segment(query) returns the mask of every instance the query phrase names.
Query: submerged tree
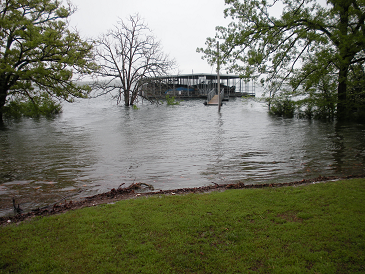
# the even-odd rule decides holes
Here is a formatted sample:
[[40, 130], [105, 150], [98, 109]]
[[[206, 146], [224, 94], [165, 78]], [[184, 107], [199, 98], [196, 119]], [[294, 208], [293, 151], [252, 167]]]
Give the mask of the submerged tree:
[[129, 16], [128, 22], [120, 21], [117, 26], [99, 39], [98, 44], [98, 59], [101, 69], [98, 74], [102, 81], [98, 82], [97, 87], [102, 89], [104, 93], [117, 91], [116, 97], [118, 105], [123, 98], [125, 106], [133, 105], [139, 96], [143, 96], [140, 92], [146, 78], [159, 76], [165, 74], [174, 67], [174, 61], [170, 60], [162, 51], [160, 44], [154, 37], [148, 27], [138, 15]]
[[[242, 74], [246, 76], [258, 75], [265, 76], [264, 81], [269, 84], [271, 98], [277, 96], [279, 92], [290, 89], [282, 98], [288, 98], [287, 94], [306, 96], [306, 100], [301, 101], [311, 107], [325, 104], [329, 109], [332, 104], [336, 109], [338, 118], [349, 118], [354, 110], [354, 98], [364, 98], [364, 87], [348, 80], [359, 79], [364, 70], [365, 52], [365, 8], [363, 0], [328, 0], [326, 4], [321, 5], [315, 0], [248, 0], [242, 3], [238, 0], [225, 0], [231, 6], [225, 10], [225, 16], [232, 16], [233, 22], [227, 27], [217, 27], [217, 33], [216, 38], [208, 38], [206, 42], [207, 49], [198, 49], [209, 62], [215, 62], [215, 48], [217, 40], [222, 40], [220, 49], [223, 54], [224, 63], [230, 71]], [[278, 8], [283, 11], [281, 16], [273, 16], [274, 11]], [[364, 108], [365, 104], [357, 104], [357, 108]], [[324, 85], [329, 78], [328, 84]]]
[[[71, 32], [68, 28], [67, 18], [75, 11], [70, 3], [66, 6], [61, 5], [60, 1], [54, 0], [5, 0], [0, 2], [0, 121], [2, 121], [4, 111], [7, 104], [10, 108], [18, 103], [26, 103], [31, 102], [37, 111], [39, 104], [48, 104], [52, 98], [60, 98], [71, 101], [73, 97], [85, 97], [89, 91], [90, 87], [78, 85], [72, 81], [75, 74], [81, 75], [92, 71], [96, 66], [93, 62], [92, 45], [82, 40], [76, 32]], [[50, 111], [58, 110], [58, 106], [53, 106]]]

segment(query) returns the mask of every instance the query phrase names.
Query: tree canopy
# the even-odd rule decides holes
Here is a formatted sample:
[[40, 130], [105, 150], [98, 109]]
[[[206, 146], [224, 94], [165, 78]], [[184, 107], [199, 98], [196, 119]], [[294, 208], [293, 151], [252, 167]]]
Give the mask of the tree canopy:
[[140, 16], [136, 14], [123, 21], [119, 21], [115, 28], [111, 30], [100, 38], [98, 42], [97, 53], [98, 61], [100, 68], [98, 74], [101, 80], [97, 86], [102, 89], [105, 93], [116, 91], [117, 104], [123, 99], [126, 106], [133, 105], [139, 96], [143, 96], [140, 92], [145, 79], [166, 74], [176, 63], [163, 53], [162, 48], [159, 42], [152, 34], [151, 30]]
[[[365, 58], [365, 2], [361, 0], [330, 0], [320, 3], [316, 0], [247, 0], [242, 2], [238, 0], [225, 0], [229, 6], [224, 12], [225, 16], [231, 17], [233, 21], [226, 27], [216, 27], [217, 33], [215, 38], [207, 38], [205, 49], [198, 49], [210, 63], [216, 62], [215, 42], [220, 41], [221, 59], [226, 66], [227, 70], [249, 77], [261, 77], [270, 92], [270, 100], [281, 97], [287, 99], [288, 95], [300, 98], [297, 102], [307, 107], [306, 111], [311, 113], [314, 109], [317, 113], [324, 112], [326, 117], [333, 113], [339, 118], [350, 118], [354, 112], [365, 114], [364, 62]], [[273, 16], [278, 10], [282, 12], [280, 16]]]
[[65, 7], [59, 0], [1, 0], [0, 5], [0, 121], [2, 121], [3, 112], [6, 104], [22, 101], [31, 101], [36, 107], [44, 98], [47, 102], [52, 98], [59, 98], [70, 100], [75, 97], [85, 97], [91, 89], [87, 86], [77, 85], [72, 79], [76, 76], [91, 73], [96, 67], [93, 59], [92, 44], [81, 39], [77, 32], [69, 31], [67, 19], [76, 10], [69, 2]]

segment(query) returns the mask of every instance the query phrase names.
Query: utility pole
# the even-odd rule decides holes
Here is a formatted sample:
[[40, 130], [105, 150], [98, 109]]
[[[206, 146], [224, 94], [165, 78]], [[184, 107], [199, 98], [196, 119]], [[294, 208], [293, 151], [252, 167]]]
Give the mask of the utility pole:
[[220, 112], [221, 107], [220, 90], [220, 77], [219, 72], [220, 68], [219, 51], [219, 40], [217, 43], [217, 73], [218, 89], [218, 112]]

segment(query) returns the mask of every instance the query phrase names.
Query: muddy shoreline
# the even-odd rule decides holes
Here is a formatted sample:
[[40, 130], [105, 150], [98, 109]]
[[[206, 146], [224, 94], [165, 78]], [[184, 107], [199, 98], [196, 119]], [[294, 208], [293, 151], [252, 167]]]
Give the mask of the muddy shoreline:
[[12, 223], [18, 223], [32, 218], [38, 216], [48, 216], [63, 213], [68, 211], [85, 207], [91, 207], [101, 204], [105, 204], [127, 199], [160, 195], [178, 195], [192, 193], [202, 193], [214, 191], [223, 191], [229, 189], [239, 189], [264, 188], [290, 186], [296, 186], [308, 184], [338, 180], [358, 178], [365, 178], [365, 174], [363, 175], [351, 175], [343, 177], [331, 176], [321, 176], [311, 179], [304, 179], [300, 181], [296, 181], [285, 183], [270, 183], [250, 185], [242, 183], [218, 184], [212, 182], [212, 185], [192, 188], [184, 188], [171, 190], [149, 191], [141, 191], [141, 189], [148, 189], [148, 185], [138, 183], [134, 183], [127, 187], [122, 187], [114, 188], [108, 192], [86, 197], [79, 201], [68, 200], [66, 197], [60, 201], [41, 208], [34, 209], [29, 212], [19, 213], [13, 216], [0, 217], [0, 225], [4, 225]]

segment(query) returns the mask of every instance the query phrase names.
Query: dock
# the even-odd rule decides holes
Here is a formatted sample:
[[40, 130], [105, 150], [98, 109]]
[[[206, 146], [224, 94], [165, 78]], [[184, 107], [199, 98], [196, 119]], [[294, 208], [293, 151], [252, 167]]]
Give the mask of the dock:
[[207, 105], [218, 105], [219, 98], [218, 95], [214, 95], [214, 96], [208, 103], [207, 101]]
[[225, 96], [224, 89], [221, 90], [220, 95], [219, 97], [218, 94], [218, 90], [215, 88], [213, 88], [207, 95], [207, 100], [205, 104], [206, 105], [210, 106], [217, 105], [222, 105], [222, 102]]
[[[217, 92], [218, 88], [217, 74], [207, 74], [199, 73], [197, 74], [192, 74], [170, 75], [146, 78], [142, 81], [140, 93], [144, 98], [159, 99], [165, 99], [167, 95], [171, 97], [175, 97], [177, 99], [206, 99], [206, 105], [218, 105], [218, 96]], [[236, 75], [231, 75], [225, 74], [220, 76], [220, 88], [224, 95], [220, 99], [228, 100], [229, 97], [255, 96], [255, 87], [254, 82]], [[216, 99], [213, 95], [217, 95]]]

